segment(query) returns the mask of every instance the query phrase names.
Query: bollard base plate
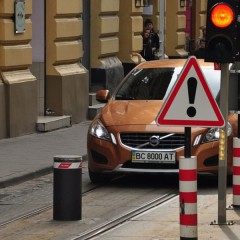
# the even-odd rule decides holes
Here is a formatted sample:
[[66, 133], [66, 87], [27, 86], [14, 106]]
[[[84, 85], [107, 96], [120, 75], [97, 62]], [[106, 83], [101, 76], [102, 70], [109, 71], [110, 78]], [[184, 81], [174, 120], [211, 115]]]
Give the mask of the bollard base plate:
[[230, 205], [225, 209], [230, 210], [240, 210], [240, 206], [238, 205], [232, 205], [234, 204]]
[[212, 225], [234, 225], [234, 222], [232, 221], [228, 221], [221, 223], [220, 223], [215, 220], [209, 224]]

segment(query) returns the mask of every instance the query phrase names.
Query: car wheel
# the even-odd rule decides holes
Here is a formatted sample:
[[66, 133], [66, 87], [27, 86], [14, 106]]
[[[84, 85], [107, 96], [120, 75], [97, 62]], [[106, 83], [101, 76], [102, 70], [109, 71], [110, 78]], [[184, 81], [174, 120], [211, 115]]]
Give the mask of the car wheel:
[[98, 183], [109, 182], [111, 180], [111, 176], [108, 174], [101, 173], [97, 172], [93, 172], [89, 169], [88, 168], [89, 176], [89, 177], [92, 183]]

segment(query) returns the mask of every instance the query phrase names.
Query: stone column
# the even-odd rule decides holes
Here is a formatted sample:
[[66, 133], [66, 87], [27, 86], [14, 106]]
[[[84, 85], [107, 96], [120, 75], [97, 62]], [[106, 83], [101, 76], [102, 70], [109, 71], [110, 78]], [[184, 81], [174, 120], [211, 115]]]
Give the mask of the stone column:
[[82, 0], [71, 0], [71, 2], [64, 0], [51, 0], [46, 2], [46, 40], [46, 79], [46, 106], [55, 112], [54, 115], [62, 116], [63, 115], [68, 115], [72, 116], [72, 122], [77, 123], [86, 120], [87, 116], [89, 99], [89, 85], [88, 72], [81, 63], [81, 59], [83, 55], [82, 38]]

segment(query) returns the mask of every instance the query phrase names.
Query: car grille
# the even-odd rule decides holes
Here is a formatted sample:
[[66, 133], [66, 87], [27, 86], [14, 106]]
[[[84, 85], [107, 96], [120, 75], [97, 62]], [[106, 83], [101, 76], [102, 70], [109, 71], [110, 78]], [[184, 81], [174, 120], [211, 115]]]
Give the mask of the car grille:
[[125, 162], [122, 166], [121, 168], [125, 168], [126, 169], [130, 168], [145, 169], [178, 169], [179, 167], [179, 163], [177, 162], [174, 164], [158, 163], [133, 163], [130, 159], [130, 161]]
[[[120, 133], [120, 137], [122, 144], [130, 148], [137, 149], [157, 149], [155, 150], [162, 149], [169, 149], [173, 150], [184, 146], [184, 134], [166, 133]], [[159, 139], [158, 143], [153, 146], [154, 145], [149, 142], [152, 137], [159, 138]]]

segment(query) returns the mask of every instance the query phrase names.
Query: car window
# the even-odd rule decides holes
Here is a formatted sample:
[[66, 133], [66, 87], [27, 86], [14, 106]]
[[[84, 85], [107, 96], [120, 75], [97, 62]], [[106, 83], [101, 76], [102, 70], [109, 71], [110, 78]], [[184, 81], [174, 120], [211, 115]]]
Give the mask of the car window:
[[174, 74], [174, 68], [155, 68], [153, 69], [142, 69], [134, 70], [128, 77], [121, 86], [117, 92], [115, 98], [119, 99], [148, 100], [161, 100], [165, 97], [167, 90], [171, 86], [170, 83]]
[[213, 68], [202, 68], [202, 71], [204, 75], [210, 89], [212, 93], [212, 95], [216, 98], [218, 94], [220, 89], [220, 85], [221, 71], [212, 69]]
[[[166, 99], [181, 72], [182, 68], [178, 67], [179, 68], [161, 68], [141, 69], [133, 70], [129, 76], [125, 80], [119, 88], [115, 94], [115, 99], [118, 100], [162, 100]], [[204, 68], [202, 70], [214, 97], [216, 97], [219, 91], [220, 87], [220, 71], [216, 71], [211, 68]]]

